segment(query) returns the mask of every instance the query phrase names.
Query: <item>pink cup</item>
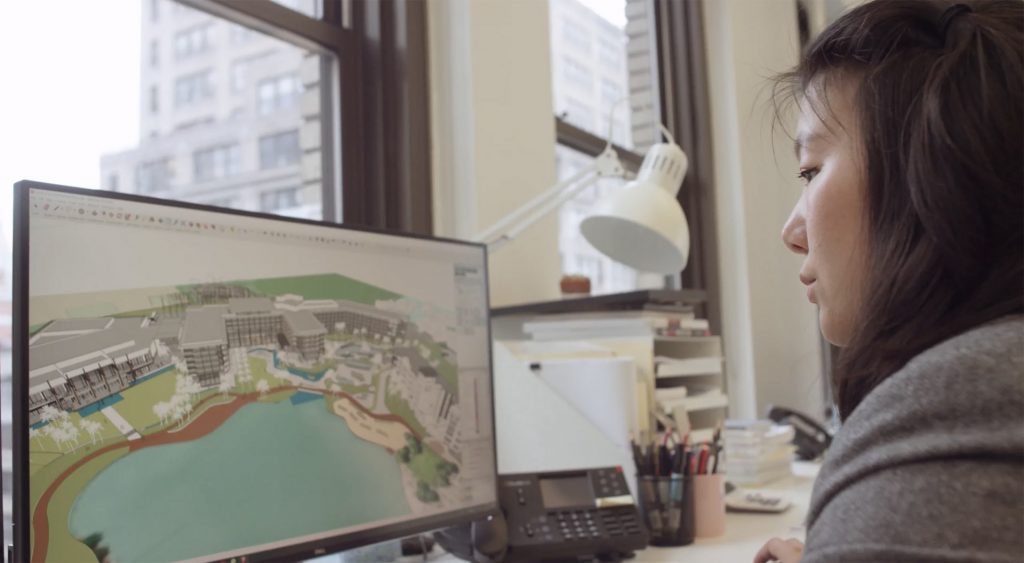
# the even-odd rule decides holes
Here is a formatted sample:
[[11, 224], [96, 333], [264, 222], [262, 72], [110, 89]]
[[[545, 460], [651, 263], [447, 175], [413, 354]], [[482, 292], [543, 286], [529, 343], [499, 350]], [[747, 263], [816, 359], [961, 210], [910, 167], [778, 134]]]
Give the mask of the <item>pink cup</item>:
[[710, 475], [694, 475], [693, 480], [694, 510], [695, 520], [695, 536], [701, 538], [711, 538], [720, 536], [725, 533], [725, 484], [724, 474], [714, 474]]

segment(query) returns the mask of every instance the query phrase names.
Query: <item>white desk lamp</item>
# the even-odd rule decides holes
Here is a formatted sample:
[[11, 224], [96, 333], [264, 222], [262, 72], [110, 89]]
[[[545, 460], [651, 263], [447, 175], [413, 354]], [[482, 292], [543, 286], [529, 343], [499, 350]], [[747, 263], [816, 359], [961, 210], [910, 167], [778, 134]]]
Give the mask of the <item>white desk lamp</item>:
[[[673, 275], [684, 269], [688, 261], [689, 245], [688, 223], [676, 196], [688, 167], [687, 157], [665, 128], [660, 126], [669, 142], [653, 144], [647, 152], [636, 178], [621, 189], [615, 191], [598, 202], [591, 213], [581, 224], [581, 232], [588, 242], [601, 252], [614, 260], [639, 270]], [[491, 253], [518, 236], [521, 232], [600, 179], [608, 177], [625, 177], [625, 170], [610, 142], [589, 166], [537, 196], [476, 237], [477, 241], [484, 242]]]

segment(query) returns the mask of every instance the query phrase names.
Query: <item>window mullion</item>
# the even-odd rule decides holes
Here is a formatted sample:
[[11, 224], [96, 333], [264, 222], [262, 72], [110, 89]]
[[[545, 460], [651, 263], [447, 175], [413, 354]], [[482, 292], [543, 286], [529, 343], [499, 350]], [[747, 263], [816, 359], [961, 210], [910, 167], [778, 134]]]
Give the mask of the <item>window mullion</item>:
[[[561, 118], [555, 116], [557, 142], [591, 157], [596, 157], [604, 150], [607, 140], [569, 123]], [[644, 156], [632, 150], [613, 143], [612, 146], [616, 151], [625, 168], [634, 173], [638, 171]]]

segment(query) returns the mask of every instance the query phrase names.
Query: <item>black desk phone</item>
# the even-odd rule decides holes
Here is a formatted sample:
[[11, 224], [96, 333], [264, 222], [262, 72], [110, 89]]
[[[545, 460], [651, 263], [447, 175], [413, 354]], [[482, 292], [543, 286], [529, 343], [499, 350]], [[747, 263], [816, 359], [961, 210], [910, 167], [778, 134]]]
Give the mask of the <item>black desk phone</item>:
[[798, 457], [805, 460], [812, 460], [822, 456], [831, 444], [832, 438], [831, 434], [820, 424], [807, 415], [788, 408], [776, 406], [769, 406], [767, 417], [777, 424], [789, 424], [793, 426], [795, 431], [793, 443], [796, 447]]
[[591, 560], [595, 557], [605, 560], [619, 560], [648, 545], [648, 535], [627, 485], [621, 466], [584, 470], [504, 475], [499, 475], [499, 501], [507, 523], [508, 547], [506, 561]]

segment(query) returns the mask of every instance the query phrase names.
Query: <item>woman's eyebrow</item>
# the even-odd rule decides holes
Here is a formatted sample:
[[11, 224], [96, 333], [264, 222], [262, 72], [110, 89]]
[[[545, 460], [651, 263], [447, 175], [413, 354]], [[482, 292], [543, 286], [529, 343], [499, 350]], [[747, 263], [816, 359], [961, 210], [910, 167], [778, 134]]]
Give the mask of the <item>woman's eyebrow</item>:
[[820, 134], [812, 132], [799, 133], [795, 140], [794, 145], [794, 153], [799, 160], [802, 151], [810, 145], [820, 140], [822, 136]]

